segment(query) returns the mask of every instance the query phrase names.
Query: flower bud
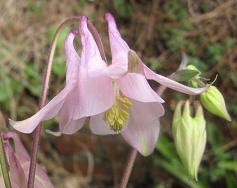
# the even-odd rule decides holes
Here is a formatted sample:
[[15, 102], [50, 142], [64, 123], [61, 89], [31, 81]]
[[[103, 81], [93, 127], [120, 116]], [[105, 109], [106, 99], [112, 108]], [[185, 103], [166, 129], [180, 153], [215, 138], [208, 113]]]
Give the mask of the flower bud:
[[212, 113], [225, 119], [229, 121], [231, 121], [231, 118], [226, 108], [226, 107], [223, 95], [221, 93], [215, 86], [211, 86], [206, 90], [208, 91], [203, 92], [200, 96], [200, 98], [201, 102], [206, 109], [207, 110]]
[[191, 70], [193, 70], [199, 72], [199, 76], [201, 74], [200, 70], [199, 70], [193, 65], [188, 65], [186, 68], [186, 69]]
[[[190, 109], [190, 105], [189, 101], [184, 102], [182, 101], [177, 104], [177, 106], [175, 110], [172, 128], [173, 135], [177, 152], [183, 164], [189, 175], [197, 180], [198, 169], [203, 155], [206, 143], [206, 122], [204, 118], [202, 107], [199, 103], [196, 106], [196, 110], [194, 118], [191, 115]], [[184, 108], [183, 106], [184, 103]], [[183, 107], [183, 112], [182, 110]]]

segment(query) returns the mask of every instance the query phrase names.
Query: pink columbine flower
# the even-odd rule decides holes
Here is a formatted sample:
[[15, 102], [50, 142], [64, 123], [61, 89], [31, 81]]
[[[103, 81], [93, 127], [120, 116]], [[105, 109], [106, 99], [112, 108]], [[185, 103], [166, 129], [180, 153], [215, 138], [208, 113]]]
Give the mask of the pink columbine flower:
[[[113, 84], [114, 98], [112, 106], [108, 106], [108, 110], [90, 118], [90, 128], [93, 133], [103, 135], [121, 132], [121, 134], [128, 143], [139, 151], [144, 156], [151, 154], [154, 149], [159, 133], [159, 118], [164, 115], [164, 109], [161, 103], [164, 102], [157, 93], [153, 91], [146, 79], [152, 79], [165, 86], [181, 92], [193, 95], [193, 94], [197, 94], [205, 90], [204, 88], [191, 88], [162, 76], [155, 73], [142, 63], [142, 62], [135, 52], [131, 50], [127, 44], [122, 38], [118, 30], [114, 19], [111, 14], [106, 14], [105, 17], [108, 23], [108, 27], [110, 43], [112, 55], [112, 64], [107, 67], [104, 71], [111, 79]], [[88, 62], [95, 58], [95, 54], [99, 55], [99, 51], [94, 40], [86, 26], [86, 22], [84, 22], [81, 27], [82, 31], [82, 38], [87, 38], [87, 42], [90, 43], [90, 48], [85, 49], [94, 49], [97, 53], [87, 51]], [[104, 64], [102, 58], [98, 55], [96, 63]], [[100, 100], [107, 100], [109, 97], [109, 93]], [[95, 65], [91, 65], [96, 69]], [[103, 101], [96, 101], [100, 103]]]
[[24, 133], [31, 133], [37, 126], [41, 121], [47, 120], [57, 116], [59, 120], [59, 126], [61, 131], [69, 134], [73, 132], [71, 130], [76, 131], [82, 127], [86, 118], [82, 118], [78, 120], [73, 119], [75, 111], [75, 107], [80, 104], [78, 104], [78, 94], [77, 92], [78, 88], [79, 70], [79, 66], [81, 62], [80, 58], [74, 48], [73, 43], [75, 36], [78, 33], [74, 30], [71, 30], [65, 40], [65, 44], [66, 66], [66, 84], [63, 90], [54, 97], [50, 102], [31, 117], [25, 120], [21, 121], [16, 121], [10, 120], [10, 124], [17, 130]]
[[[27, 180], [29, 172], [30, 162], [30, 157], [20, 140], [16, 133], [12, 132], [5, 132], [7, 133], [2, 133], [3, 135], [3, 142], [9, 167], [9, 172], [12, 188], [26, 188], [27, 186]], [[53, 188], [53, 186], [51, 182], [45, 172], [40, 165], [37, 165], [36, 168], [35, 184], [34, 185], [35, 188]], [[0, 177], [0, 187], [5, 187], [3, 177]], [[14, 150], [12, 147], [9, 141], [11, 139], [12, 139], [14, 144]]]
[[[56, 115], [59, 115], [60, 131], [63, 133], [70, 134], [75, 132], [81, 128], [84, 122], [85, 117], [90, 117], [90, 128], [93, 133], [101, 135], [121, 133], [124, 138], [130, 145], [138, 150], [144, 156], [149, 155], [154, 149], [159, 133], [159, 118], [164, 115], [164, 110], [162, 104], [163, 100], [148, 84], [147, 79], [151, 79], [156, 81], [165, 86], [184, 93], [191, 94], [196, 94], [200, 93], [205, 89], [191, 88], [186, 86], [155, 73], [142, 63], [142, 62], [135, 52], [130, 49], [126, 42], [122, 39], [112, 15], [108, 13], [105, 17], [108, 23], [109, 36], [112, 55], [112, 64], [108, 65], [104, 62], [94, 39], [87, 26], [87, 17], [82, 17], [80, 24], [80, 31], [82, 46], [82, 50], [80, 59], [76, 53], [73, 46], [73, 38], [65, 44], [67, 58], [68, 70], [73, 70], [76, 72], [68, 80], [73, 80], [67, 83], [65, 89], [54, 98], [43, 108], [35, 115], [28, 119], [18, 122], [11, 122], [14, 128], [22, 132], [32, 132], [39, 122], [50, 118]], [[66, 95], [61, 94], [64, 90], [68, 91]], [[67, 70], [67, 78], [72, 74]], [[68, 63], [69, 58], [74, 63]]]

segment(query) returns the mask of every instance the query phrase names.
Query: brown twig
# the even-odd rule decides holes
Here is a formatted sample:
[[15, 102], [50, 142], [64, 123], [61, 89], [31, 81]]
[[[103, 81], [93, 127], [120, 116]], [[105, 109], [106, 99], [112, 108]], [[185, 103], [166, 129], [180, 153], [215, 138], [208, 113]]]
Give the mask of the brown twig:
[[226, 9], [233, 7], [237, 2], [236, 0], [230, 0], [220, 5], [212, 11], [204, 14], [198, 15], [197, 15], [190, 17], [189, 21], [192, 23], [202, 22], [202, 21], [215, 18], [222, 16], [225, 16]]

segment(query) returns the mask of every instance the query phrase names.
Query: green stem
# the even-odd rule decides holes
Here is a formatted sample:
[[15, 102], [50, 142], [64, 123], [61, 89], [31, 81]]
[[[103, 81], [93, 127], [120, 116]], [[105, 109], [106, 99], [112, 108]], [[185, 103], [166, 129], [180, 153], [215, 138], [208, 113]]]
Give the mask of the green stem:
[[10, 188], [12, 187], [11, 184], [9, 175], [8, 170], [8, 165], [4, 148], [3, 143], [2, 134], [0, 131], [0, 162], [1, 170], [2, 172], [5, 185], [6, 188]]

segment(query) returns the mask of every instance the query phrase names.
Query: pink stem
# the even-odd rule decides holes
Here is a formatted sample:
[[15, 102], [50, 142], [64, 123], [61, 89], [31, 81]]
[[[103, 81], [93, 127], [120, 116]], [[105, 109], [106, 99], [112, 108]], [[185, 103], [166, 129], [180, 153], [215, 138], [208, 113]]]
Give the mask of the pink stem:
[[133, 167], [135, 163], [135, 161], [137, 154], [137, 152], [133, 147], [130, 153], [128, 158], [126, 167], [125, 167], [124, 171], [120, 184], [119, 188], [126, 188], [128, 183], [128, 181], [130, 177]]

